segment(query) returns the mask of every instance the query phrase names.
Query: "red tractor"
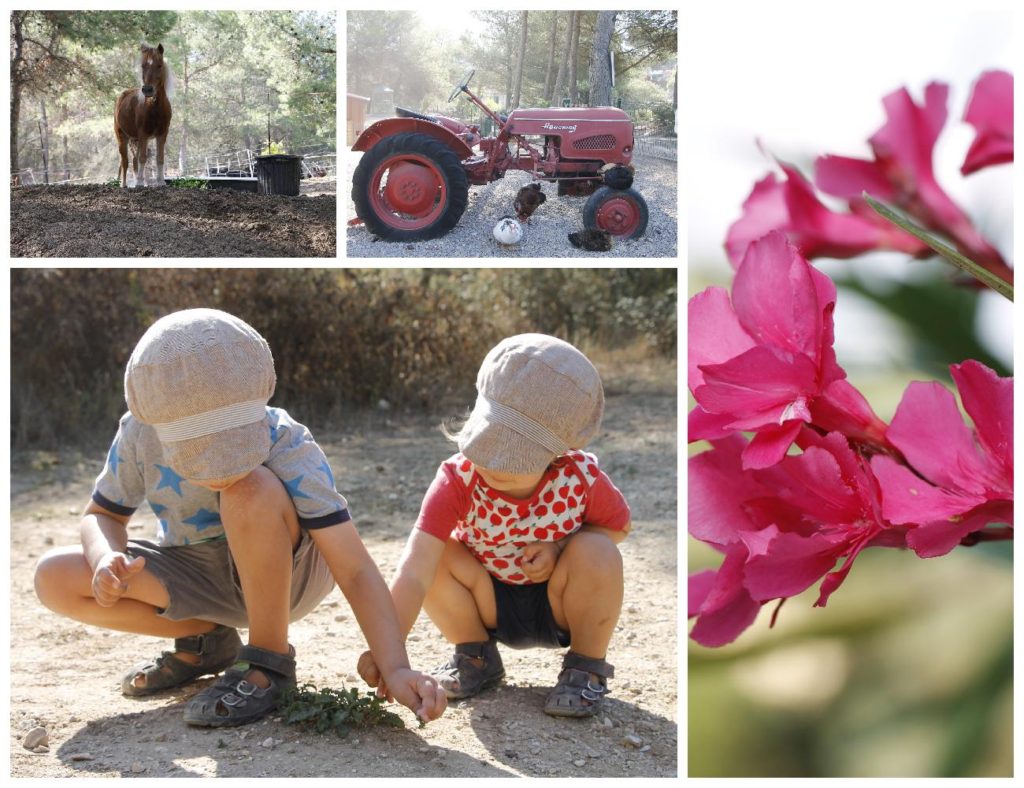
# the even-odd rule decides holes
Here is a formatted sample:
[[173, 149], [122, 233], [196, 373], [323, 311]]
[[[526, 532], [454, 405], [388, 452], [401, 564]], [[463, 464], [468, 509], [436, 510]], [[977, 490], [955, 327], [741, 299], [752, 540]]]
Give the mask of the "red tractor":
[[449, 103], [462, 93], [494, 121], [498, 134], [482, 139], [479, 128], [449, 117], [423, 114], [396, 107], [396, 117], [378, 121], [361, 133], [352, 150], [364, 152], [354, 174], [352, 195], [358, 217], [349, 224], [363, 223], [380, 238], [397, 241], [415, 241], [440, 237], [454, 228], [467, 206], [469, 184], [482, 185], [503, 177], [508, 169], [530, 171], [535, 179], [558, 183], [558, 194], [591, 194], [583, 209], [585, 227], [603, 229], [620, 238], [636, 238], [644, 233], [648, 220], [648, 208], [642, 196], [632, 188], [633, 127], [627, 113], [612, 107], [515, 109], [506, 116], [495, 113], [467, 88], [474, 71], [470, 72], [449, 97]]

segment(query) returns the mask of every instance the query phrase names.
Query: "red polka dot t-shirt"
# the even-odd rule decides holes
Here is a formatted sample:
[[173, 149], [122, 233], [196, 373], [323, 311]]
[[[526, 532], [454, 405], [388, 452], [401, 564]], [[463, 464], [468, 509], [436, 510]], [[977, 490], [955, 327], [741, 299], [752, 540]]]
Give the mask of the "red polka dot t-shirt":
[[415, 527], [444, 540], [454, 534], [493, 576], [508, 584], [523, 585], [532, 583], [521, 570], [523, 546], [534, 541], [556, 541], [566, 538], [585, 524], [620, 531], [630, 522], [630, 512], [624, 497], [599, 467], [596, 456], [575, 449], [559, 458], [548, 468], [532, 498], [517, 499], [490, 488], [476, 472], [471, 462], [460, 453], [443, 462], [424, 499]]

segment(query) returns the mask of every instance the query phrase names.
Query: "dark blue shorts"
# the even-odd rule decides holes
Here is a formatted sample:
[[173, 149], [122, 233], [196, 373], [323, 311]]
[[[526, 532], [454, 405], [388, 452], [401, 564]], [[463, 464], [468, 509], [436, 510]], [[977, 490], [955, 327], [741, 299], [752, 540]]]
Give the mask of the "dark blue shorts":
[[501, 643], [516, 649], [539, 647], [560, 648], [570, 646], [570, 633], [559, 628], [554, 618], [548, 596], [548, 582], [526, 585], [505, 584], [491, 575], [497, 607], [497, 627], [488, 633]]

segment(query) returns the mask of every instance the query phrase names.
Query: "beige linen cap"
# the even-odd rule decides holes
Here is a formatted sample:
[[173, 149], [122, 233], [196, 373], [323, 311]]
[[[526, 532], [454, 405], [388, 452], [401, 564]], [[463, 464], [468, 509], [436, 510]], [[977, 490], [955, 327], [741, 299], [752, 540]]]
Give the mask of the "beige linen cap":
[[136, 419], [155, 428], [169, 465], [184, 478], [197, 481], [216, 480], [250, 471], [266, 461], [270, 450], [270, 433], [265, 406], [275, 390], [276, 379], [273, 360], [268, 344], [256, 330], [235, 316], [215, 309], [189, 309], [167, 315], [150, 326], [136, 346], [128, 362], [125, 375], [125, 395], [129, 409]]
[[487, 470], [518, 474], [540, 473], [558, 456], [569, 450], [582, 448], [598, 431], [603, 414], [604, 398], [600, 375], [586, 356], [569, 343], [549, 335], [530, 333], [506, 338], [488, 353], [478, 373], [476, 385], [478, 397], [471, 415], [456, 437], [461, 452], [474, 464]]

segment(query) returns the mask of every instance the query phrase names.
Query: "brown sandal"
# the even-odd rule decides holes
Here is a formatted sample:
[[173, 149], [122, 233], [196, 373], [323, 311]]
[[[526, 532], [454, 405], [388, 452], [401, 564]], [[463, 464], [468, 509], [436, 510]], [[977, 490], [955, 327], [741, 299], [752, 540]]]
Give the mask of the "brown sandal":
[[[209, 632], [198, 635], [174, 639], [174, 652], [164, 651], [159, 657], [134, 666], [122, 679], [122, 693], [127, 696], [145, 696], [187, 684], [203, 675], [219, 673], [234, 662], [242, 643], [235, 629], [223, 625], [219, 625]], [[198, 662], [193, 664], [174, 656], [175, 651], [199, 656]], [[135, 678], [141, 674], [146, 682], [141, 686], [135, 685]]]
[[454, 700], [468, 698], [491, 686], [498, 684], [503, 679], [505, 672], [496, 640], [491, 639], [487, 641], [457, 644], [454, 654], [445, 664], [431, 672], [432, 676], [437, 679], [439, 686], [444, 689], [448, 698]]
[[[544, 708], [545, 713], [552, 716], [573, 717], [587, 717], [595, 715], [600, 707], [603, 696], [608, 693], [607, 679], [614, 677], [614, 667], [605, 661], [582, 656], [570, 650], [566, 653], [556, 686], [547, 698]], [[597, 676], [596, 684], [591, 676]]]

